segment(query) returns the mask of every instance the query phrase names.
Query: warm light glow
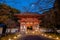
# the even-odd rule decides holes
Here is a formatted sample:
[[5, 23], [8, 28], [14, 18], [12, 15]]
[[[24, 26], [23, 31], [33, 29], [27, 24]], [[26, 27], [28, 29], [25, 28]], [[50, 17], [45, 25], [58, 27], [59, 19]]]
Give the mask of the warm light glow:
[[34, 22], [34, 24], [38, 24], [38, 22]]
[[26, 30], [26, 35], [28, 33]]
[[29, 23], [26, 23], [26, 26], [29, 26]]
[[17, 35], [19, 37], [22, 35], [19, 35], [21, 34]]
[[32, 33], [34, 34], [34, 30]]
[[37, 31], [39, 29], [37, 25]]
[[24, 24], [24, 30], [26, 28]]
[[58, 37], [55, 39], [60, 39]]
[[32, 22], [29, 24], [34, 24]]
[[22, 29], [22, 25], [20, 28]]
[[52, 36], [49, 36], [49, 38], [52, 38]]
[[46, 37], [48, 35], [45, 34], [44, 36]]
[[21, 31], [26, 31], [24, 29]]
[[25, 22], [21, 22], [21, 24], [25, 24]]
[[25, 23], [28, 24], [29, 24], [29, 22]]
[[10, 38], [7, 40], [12, 40]]
[[37, 29], [34, 31], [39, 31]]
[[18, 37], [14, 36], [14, 40], [15, 39]]
[[43, 33], [42, 36], [44, 35]]

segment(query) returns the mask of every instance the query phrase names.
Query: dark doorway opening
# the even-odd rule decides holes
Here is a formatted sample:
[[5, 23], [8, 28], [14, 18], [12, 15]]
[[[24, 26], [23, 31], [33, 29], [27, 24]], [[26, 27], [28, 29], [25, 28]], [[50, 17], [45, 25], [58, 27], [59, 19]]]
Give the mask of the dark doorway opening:
[[28, 30], [33, 30], [32, 26], [28, 26], [27, 29]]

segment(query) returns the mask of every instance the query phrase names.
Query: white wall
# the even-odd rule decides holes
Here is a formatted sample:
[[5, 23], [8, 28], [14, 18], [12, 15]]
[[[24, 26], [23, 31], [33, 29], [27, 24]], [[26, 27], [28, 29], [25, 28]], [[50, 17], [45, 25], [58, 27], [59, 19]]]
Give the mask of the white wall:
[[11, 30], [11, 33], [14, 33], [18, 31], [18, 28], [14, 28], [10, 29], [8, 28], [6, 31], [8, 34]]

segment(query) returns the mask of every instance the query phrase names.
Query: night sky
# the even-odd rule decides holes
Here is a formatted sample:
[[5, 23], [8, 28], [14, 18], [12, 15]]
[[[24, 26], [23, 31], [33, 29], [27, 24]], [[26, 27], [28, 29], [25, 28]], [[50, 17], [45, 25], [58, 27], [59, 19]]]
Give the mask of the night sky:
[[49, 11], [53, 6], [55, 2], [55, 0], [3, 0], [5, 1], [1, 0], [0, 1], [0, 3], [3, 3], [8, 4], [6, 5], [13, 7], [11, 8], [15, 8], [21, 11], [22, 12], [36, 12], [40, 14], [41, 14], [46, 11]]

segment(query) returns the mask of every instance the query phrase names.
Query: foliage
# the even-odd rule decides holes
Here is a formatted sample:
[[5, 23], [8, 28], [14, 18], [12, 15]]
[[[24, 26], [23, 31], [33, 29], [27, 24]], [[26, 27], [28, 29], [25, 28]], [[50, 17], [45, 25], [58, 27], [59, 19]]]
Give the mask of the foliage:
[[[6, 4], [0, 4], [0, 12], [3, 12], [4, 11], [6, 15], [7, 13], [9, 14], [10, 13], [14, 14], [14, 13], [20, 13], [20, 11], [10, 7], [10, 6], [7, 6]], [[8, 12], [10, 12], [8, 13]], [[7, 12], [7, 13], [6, 13]]]
[[13, 19], [17, 19], [18, 18], [14, 17], [14, 14], [16, 14], [20, 13], [20, 11], [10, 7], [11, 6], [8, 6], [4, 4], [0, 4], [0, 22], [6, 23], [5, 24], [9, 27], [15, 27], [18, 22]]
[[53, 29], [53, 30], [56, 34], [56, 28], [60, 28], [60, 20], [59, 22], [60, 18], [60, 11], [58, 5], [59, 7], [57, 0], [53, 8], [49, 11], [44, 13], [45, 15], [45, 16], [42, 20], [42, 24], [41, 25], [46, 28], [50, 28]]

